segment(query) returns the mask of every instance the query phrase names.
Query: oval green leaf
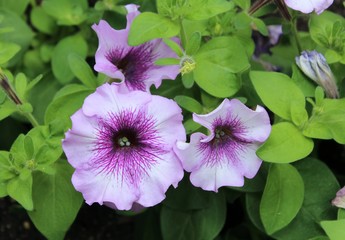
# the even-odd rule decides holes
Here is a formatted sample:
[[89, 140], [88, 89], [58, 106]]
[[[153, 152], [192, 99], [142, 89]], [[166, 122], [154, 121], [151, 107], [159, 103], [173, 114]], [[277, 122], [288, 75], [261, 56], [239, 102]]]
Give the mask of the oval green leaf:
[[[281, 73], [272, 72], [268, 72], [252, 71], [250, 73], [250, 77], [254, 86], [254, 87], [264, 104], [273, 112], [284, 119], [289, 120], [296, 119], [300, 118], [299, 114], [304, 115], [305, 113], [305, 98], [302, 92], [288, 76]], [[293, 114], [297, 114], [297, 116], [293, 118], [291, 112], [292, 106], [293, 104]]]
[[297, 214], [302, 205], [304, 197], [304, 185], [303, 180], [297, 170], [292, 165], [286, 164], [274, 164], [270, 167], [266, 184], [260, 204], [260, 217], [267, 233], [270, 235], [288, 225]]
[[158, 38], [169, 38], [178, 35], [180, 28], [178, 24], [167, 18], [151, 12], [144, 12], [139, 15], [134, 19], [129, 32], [128, 41], [129, 45], [134, 46], [138, 45], [153, 39]]
[[223, 227], [226, 219], [226, 202], [224, 196], [219, 194], [210, 199], [210, 203], [209, 207], [198, 210], [181, 211], [164, 206], [161, 211], [161, 228], [163, 239], [168, 240], [200, 239], [205, 240], [211, 240], [215, 238], [219, 233]]
[[53, 52], [52, 59], [52, 69], [54, 75], [60, 83], [65, 84], [69, 82], [73, 79], [74, 75], [72, 71], [68, 60], [68, 56], [73, 53], [78, 55], [83, 58], [85, 58], [87, 54], [88, 46], [86, 40], [82, 36], [78, 35], [73, 35], [75, 36], [70, 36], [63, 39], [58, 43]]
[[282, 122], [272, 126], [272, 130], [270, 135], [267, 141], [258, 149], [257, 154], [261, 159], [268, 162], [281, 163], [288, 163], [296, 161], [305, 157], [313, 150], [314, 144], [312, 140], [304, 136], [292, 123], [286, 122]]

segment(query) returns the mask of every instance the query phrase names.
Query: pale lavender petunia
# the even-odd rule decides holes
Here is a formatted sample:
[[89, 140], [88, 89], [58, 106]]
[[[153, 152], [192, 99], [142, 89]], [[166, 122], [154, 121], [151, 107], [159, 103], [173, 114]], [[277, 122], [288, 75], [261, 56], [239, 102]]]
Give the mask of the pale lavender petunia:
[[135, 17], [140, 14], [137, 5], [131, 4], [125, 6], [128, 12], [127, 17], [127, 25], [125, 29], [119, 30], [113, 29], [106, 21], [101, 20], [98, 25], [94, 24], [92, 27], [97, 34], [99, 41], [99, 46], [96, 52], [95, 57], [96, 62], [94, 69], [97, 71], [105, 74], [111, 78], [120, 80], [120, 91], [123, 92], [135, 90], [147, 91], [154, 84], [157, 89], [161, 85], [162, 79], [175, 79], [179, 72], [179, 65], [162, 66], [158, 66], [153, 63], [160, 58], [179, 58], [161, 39], [156, 39], [137, 46], [129, 46], [127, 42], [130, 27]]
[[190, 143], [178, 142], [175, 148], [175, 151], [181, 160], [183, 166], [186, 171], [191, 172], [190, 179], [193, 185], [209, 191], [216, 191], [223, 186], [243, 186], [244, 182], [244, 177], [249, 178], [253, 178], [257, 173], [262, 162], [256, 155], [256, 151], [261, 144], [268, 138], [271, 128], [269, 117], [264, 108], [258, 105], [255, 111], [248, 108], [242, 103], [236, 99], [231, 100], [225, 99], [220, 106], [210, 113], [205, 115], [201, 115], [193, 114], [194, 121], [199, 123], [204, 126], [210, 131], [209, 137], [201, 133], [195, 133], [191, 135]]
[[71, 117], [72, 127], [65, 135], [62, 146], [69, 162], [76, 169], [71, 180], [77, 191], [82, 193], [86, 203], [91, 204], [97, 202], [121, 210], [128, 210], [140, 206], [149, 207], [157, 204], [165, 198], [165, 193], [171, 184], [176, 187], [183, 176], [183, 169], [179, 160], [172, 149], [177, 141], [184, 141], [186, 137], [183, 125], [181, 110], [175, 102], [160, 96], [155, 96], [142, 91], [133, 91], [126, 93], [119, 93], [119, 85], [105, 84], [98, 88], [95, 92], [86, 98], [82, 107]]
[[326, 9], [333, 3], [333, 0], [284, 0], [286, 4], [286, 5], [295, 10], [302, 11], [300, 12], [306, 13], [310, 13], [314, 11], [318, 14], [320, 14]]

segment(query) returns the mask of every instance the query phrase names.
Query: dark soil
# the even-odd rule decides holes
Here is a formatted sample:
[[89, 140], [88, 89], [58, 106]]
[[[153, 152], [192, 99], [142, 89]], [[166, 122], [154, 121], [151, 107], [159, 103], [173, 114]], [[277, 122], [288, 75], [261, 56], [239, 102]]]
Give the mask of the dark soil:
[[[66, 235], [65, 240], [72, 240], [80, 239], [87, 240], [103, 240], [114, 239], [127, 240], [134, 239], [134, 221], [135, 217], [128, 217], [119, 215], [113, 210], [109, 208], [96, 205], [90, 206], [84, 204], [79, 212], [77, 218]], [[42, 240], [46, 239], [35, 227], [28, 216], [26, 212], [19, 204], [7, 197], [5, 198], [0, 198], [0, 240]]]

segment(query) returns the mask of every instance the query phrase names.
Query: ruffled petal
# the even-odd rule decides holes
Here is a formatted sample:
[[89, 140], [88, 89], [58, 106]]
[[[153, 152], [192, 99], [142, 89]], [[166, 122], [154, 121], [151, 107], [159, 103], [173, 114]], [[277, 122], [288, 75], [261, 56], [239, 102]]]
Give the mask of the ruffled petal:
[[97, 125], [97, 121], [92, 118], [88, 118], [84, 116], [81, 110], [79, 110], [71, 117], [72, 123], [72, 129], [65, 133], [65, 138], [62, 143], [62, 146], [65, 153], [69, 162], [73, 167], [77, 168], [82, 166], [88, 163], [89, 159], [92, 158], [92, 150], [94, 145], [96, 141], [96, 133], [95, 126]]
[[147, 114], [153, 117], [156, 121], [156, 130], [158, 130], [160, 136], [164, 142], [168, 143], [171, 148], [176, 142], [176, 140], [182, 141], [186, 141], [186, 133], [183, 125], [179, 124], [183, 121], [182, 111], [180, 107], [172, 100], [158, 96], [152, 95], [152, 101], [148, 103], [147, 108]]
[[207, 136], [201, 133], [193, 133], [190, 138], [190, 143], [187, 143], [179, 141], [177, 142], [175, 148], [174, 146], [174, 151], [181, 161], [183, 167], [186, 171], [191, 172], [199, 168], [202, 163], [202, 155], [200, 151], [198, 149], [198, 145], [200, 141], [201, 140]]
[[215, 109], [211, 112], [207, 114], [202, 115], [193, 113], [193, 120], [198, 123], [209, 129], [209, 130], [213, 132], [213, 130], [212, 126], [216, 118], [226, 118], [227, 113], [228, 114], [226, 110], [229, 105], [229, 101], [228, 99], [224, 99], [222, 103]]
[[125, 6], [125, 7], [127, 11], [127, 16], [126, 14], [127, 23], [126, 28], [128, 31], [135, 17], [140, 14], [140, 11], [138, 11], [139, 6], [134, 4], [129, 4]]
[[158, 160], [157, 165], [154, 166], [148, 174], [149, 177], [146, 178], [141, 182], [139, 187], [141, 192], [139, 200], [137, 202], [143, 206], [147, 207], [155, 205], [162, 201], [165, 197], [165, 193], [171, 184], [176, 188], [178, 184], [182, 179], [184, 174], [183, 169], [175, 154], [172, 152], [168, 152], [170, 153], [165, 154]]
[[225, 164], [212, 166], [203, 165], [198, 169], [193, 171], [190, 176], [190, 179], [193, 185], [201, 188], [208, 191], [213, 191], [217, 192], [220, 187], [225, 186], [233, 186], [240, 187], [244, 185], [244, 179], [242, 175], [237, 170], [233, 165], [224, 163]]
[[111, 51], [117, 49], [121, 49], [124, 51], [128, 51], [130, 48], [127, 43], [128, 35], [128, 29], [120, 30], [116, 30], [111, 27], [105, 20], [101, 20], [98, 25], [94, 24], [92, 27], [96, 33], [98, 37], [99, 41], [99, 46], [96, 52], [95, 57], [96, 63], [94, 68], [97, 72], [101, 72], [112, 78], [124, 80], [124, 76], [120, 70], [112, 63], [109, 61], [108, 56]]
[[251, 142], [254, 141], [264, 142], [268, 137], [270, 133], [271, 129], [270, 120], [268, 114], [263, 107], [257, 106], [256, 110], [254, 111], [248, 108], [242, 103], [236, 99], [232, 99], [228, 107], [227, 111], [231, 112], [235, 116], [237, 117], [245, 129], [243, 133], [241, 133], [241, 137]]
[[72, 177], [72, 182], [77, 191], [81, 192], [87, 204], [91, 205], [92, 203], [96, 202], [101, 205], [105, 202], [110, 202], [114, 203], [117, 209], [122, 210], [130, 210], [133, 204], [138, 198], [139, 194], [138, 190], [125, 182], [118, 181], [115, 177], [95, 172], [93, 169], [77, 169], [74, 173]]
[[285, 0], [286, 5], [295, 10], [297, 10], [307, 14], [308, 13], [312, 13], [310, 12], [314, 11], [318, 14], [322, 13], [322, 12], [330, 6], [333, 2], [333, 0], [303, 0], [305, 1], [297, 0]]
[[[149, 87], [154, 84], [156, 88], [159, 88], [163, 79], [167, 79], [174, 80], [180, 72], [180, 66], [178, 65], [168, 65], [166, 66], [156, 66], [150, 69], [147, 73], [147, 86]], [[153, 44], [153, 53], [151, 53], [155, 56], [155, 60], [162, 58], [174, 58], [178, 59], [178, 58], [177, 54], [168, 47], [161, 39], [151, 41]], [[173, 39], [174, 41], [179, 44], [179, 43], [178, 39], [174, 38]]]
[[85, 99], [82, 109], [84, 114], [88, 116], [108, 117], [109, 113], [115, 113], [125, 109], [130, 109], [135, 110], [135, 109], [145, 105], [151, 101], [151, 96], [140, 91], [135, 91], [125, 94], [119, 93], [119, 86], [114, 84], [110, 84], [106, 83], [96, 89], [96, 91]]

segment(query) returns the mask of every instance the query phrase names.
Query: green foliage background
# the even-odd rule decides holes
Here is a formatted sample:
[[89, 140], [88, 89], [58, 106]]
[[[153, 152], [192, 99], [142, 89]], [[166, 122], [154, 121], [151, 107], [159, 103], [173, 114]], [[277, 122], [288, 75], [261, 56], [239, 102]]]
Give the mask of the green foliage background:
[[[190, 119], [192, 112], [203, 114], [212, 111], [225, 98], [238, 98], [252, 108], [260, 104], [270, 112], [273, 126], [269, 139], [256, 153], [264, 162], [256, 178], [246, 181], [243, 188], [224, 187], [217, 193], [206, 192], [192, 186], [186, 176], [177, 189], [170, 189], [163, 203], [142, 213], [140, 218], [143, 223], [137, 233], [138, 239], [176, 239], [201, 240], [216, 239], [220, 240], [247, 239], [327, 239], [338, 240], [345, 239], [344, 216], [331, 202], [341, 185], [345, 185], [344, 156], [339, 153], [335, 167], [326, 159], [320, 159], [319, 148], [327, 140], [341, 147], [344, 154], [345, 134], [345, 100], [344, 96], [345, 60], [345, 21], [343, 16], [327, 10], [320, 15], [312, 14], [306, 15], [291, 11], [292, 21], [285, 20], [278, 14], [275, 4], [266, 5], [254, 14], [249, 14], [250, 0], [144, 0], [128, 1], [106, 0], [98, 1], [76, 0], [20, 0], [14, 1], [0, 0], [0, 67], [22, 103], [16, 104], [0, 90], [0, 197], [9, 196], [18, 202], [26, 211], [38, 230], [49, 239], [63, 239], [78, 213], [83, 201], [81, 194], [75, 191], [70, 181], [73, 170], [66, 160], [61, 147], [64, 132], [71, 127], [70, 116], [80, 107], [86, 97], [109, 78], [93, 71], [94, 55], [98, 45], [97, 37], [90, 26], [105, 18], [116, 30], [125, 27], [125, 4], [134, 3], [139, 4], [141, 13], [134, 21], [128, 39], [130, 45], [138, 45], [156, 38], [162, 38], [179, 55], [180, 59], [160, 59], [156, 64], [180, 64], [184, 57], [192, 58], [196, 66], [173, 81], [165, 81], [159, 89], [151, 89], [152, 93], [174, 99], [183, 109], [185, 127], [188, 134], [198, 131], [206, 131]], [[325, 98], [322, 88], [318, 87], [299, 70], [294, 59], [303, 50], [315, 49], [324, 54], [336, 78], [340, 93], [340, 99]], [[282, 24], [284, 29], [279, 43], [259, 55], [254, 52], [263, 46], [252, 36], [267, 37], [269, 33], [267, 25]], [[168, 39], [175, 36], [181, 38], [181, 47]], [[296, 18], [305, 28], [296, 32]], [[241, 209], [240, 214], [231, 212], [236, 208]]]

